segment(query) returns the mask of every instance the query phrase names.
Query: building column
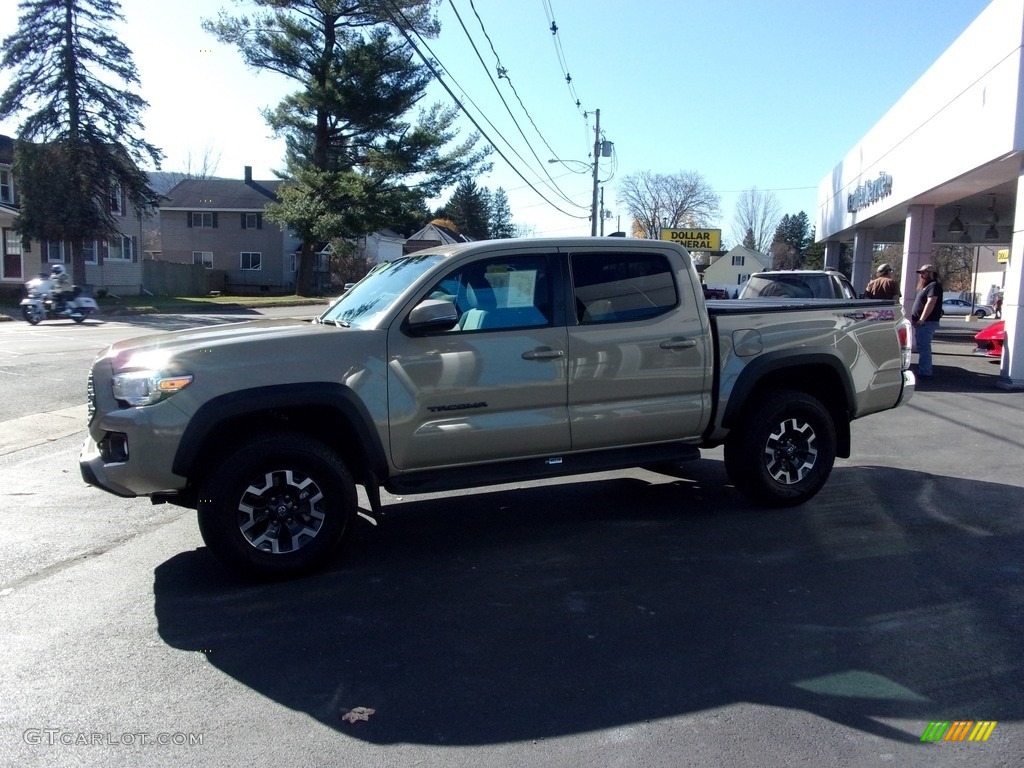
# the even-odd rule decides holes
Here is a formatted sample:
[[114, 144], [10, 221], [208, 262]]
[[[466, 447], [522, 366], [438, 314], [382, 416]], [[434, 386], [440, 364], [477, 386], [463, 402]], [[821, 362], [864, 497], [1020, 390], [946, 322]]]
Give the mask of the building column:
[[825, 241], [824, 268], [839, 268], [841, 245], [840, 241]]
[[1018, 177], [1013, 232], [1009, 262], [1006, 270], [1003, 291], [1004, 295], [1002, 314], [1007, 335], [1001, 362], [999, 387], [1017, 390], [1024, 389], [1024, 350], [1018, 347], [1016, 342], [1024, 339], [1024, 314], [1021, 310], [1022, 288], [1022, 272], [1024, 272], [1024, 171]]
[[865, 228], [859, 228], [855, 230], [853, 263], [850, 278], [858, 297], [862, 294], [867, 284], [872, 278], [871, 267], [873, 259], [874, 242], [873, 229]]
[[935, 214], [935, 208], [931, 205], [910, 205], [907, 210], [901, 272], [901, 285], [902, 301], [905, 315], [909, 320], [917, 291], [917, 271], [922, 265], [933, 262], [933, 237]]

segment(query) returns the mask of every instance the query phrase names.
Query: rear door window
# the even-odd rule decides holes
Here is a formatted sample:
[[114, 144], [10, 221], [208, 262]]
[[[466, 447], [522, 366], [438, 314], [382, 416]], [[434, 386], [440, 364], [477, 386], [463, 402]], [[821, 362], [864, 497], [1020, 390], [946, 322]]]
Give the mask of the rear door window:
[[657, 316], [677, 306], [679, 300], [673, 272], [667, 258], [661, 254], [639, 253], [580, 253], [571, 255], [572, 278], [577, 322], [582, 325], [631, 321]]

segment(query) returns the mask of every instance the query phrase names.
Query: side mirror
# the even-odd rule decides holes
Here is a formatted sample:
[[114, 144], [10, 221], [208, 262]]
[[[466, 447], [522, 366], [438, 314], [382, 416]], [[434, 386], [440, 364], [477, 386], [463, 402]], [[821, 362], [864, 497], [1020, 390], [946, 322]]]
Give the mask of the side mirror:
[[409, 333], [417, 335], [450, 330], [458, 323], [458, 311], [453, 302], [439, 299], [425, 299], [410, 312], [406, 322], [406, 328]]

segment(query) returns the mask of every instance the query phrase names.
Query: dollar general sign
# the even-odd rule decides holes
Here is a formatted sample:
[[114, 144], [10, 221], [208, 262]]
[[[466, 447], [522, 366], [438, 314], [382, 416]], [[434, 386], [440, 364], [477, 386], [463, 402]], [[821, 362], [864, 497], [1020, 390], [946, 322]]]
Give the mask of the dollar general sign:
[[690, 250], [715, 251], [720, 250], [721, 244], [721, 229], [668, 229], [660, 229], [660, 239], [678, 243]]

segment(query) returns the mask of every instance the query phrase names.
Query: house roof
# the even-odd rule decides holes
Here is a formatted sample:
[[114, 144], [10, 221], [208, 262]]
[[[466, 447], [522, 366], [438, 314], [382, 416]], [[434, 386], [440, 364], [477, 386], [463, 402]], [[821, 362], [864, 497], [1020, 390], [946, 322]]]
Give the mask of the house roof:
[[452, 244], [457, 243], [470, 242], [470, 239], [448, 228], [431, 223], [409, 237], [407, 241], [426, 241], [437, 242], [440, 244]]
[[262, 211], [268, 203], [277, 201], [276, 192], [284, 182], [280, 180], [261, 181], [257, 180], [246, 181], [234, 179], [186, 179], [181, 181], [168, 191], [160, 206], [160, 210], [217, 210], [240, 211]]

